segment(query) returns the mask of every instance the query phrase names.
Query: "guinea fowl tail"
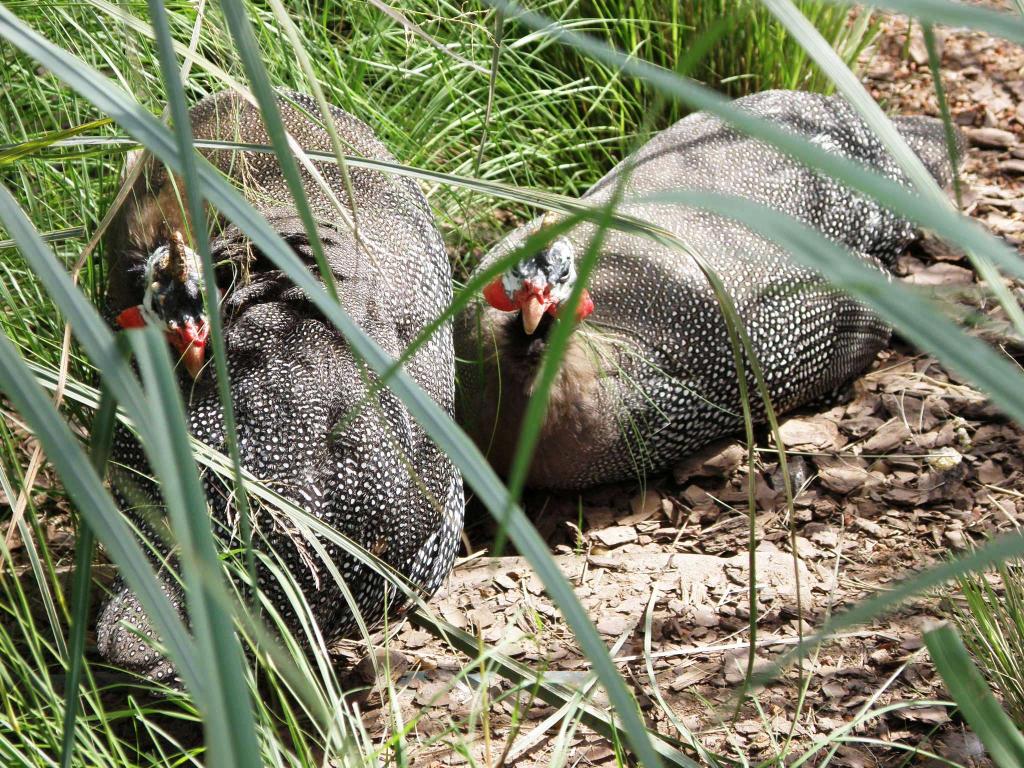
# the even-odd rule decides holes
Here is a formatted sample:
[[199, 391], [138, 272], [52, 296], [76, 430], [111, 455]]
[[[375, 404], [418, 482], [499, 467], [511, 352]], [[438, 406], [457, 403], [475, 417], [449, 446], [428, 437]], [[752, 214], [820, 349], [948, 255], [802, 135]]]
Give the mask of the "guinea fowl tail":
[[[945, 127], [942, 121], [936, 118], [920, 116], [903, 116], [893, 118], [893, 122], [912, 150], [917, 154], [931, 174], [943, 188], [951, 187], [953, 180], [953, 172]], [[954, 128], [957, 162], [962, 165], [966, 149], [966, 142], [962, 132]]]

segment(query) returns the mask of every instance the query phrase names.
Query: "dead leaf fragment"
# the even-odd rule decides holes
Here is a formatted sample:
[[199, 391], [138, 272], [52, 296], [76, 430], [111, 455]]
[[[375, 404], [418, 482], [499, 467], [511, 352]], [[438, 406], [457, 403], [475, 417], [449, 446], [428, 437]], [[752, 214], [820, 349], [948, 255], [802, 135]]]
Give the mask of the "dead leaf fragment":
[[838, 428], [834, 422], [821, 418], [791, 418], [781, 424], [779, 430], [781, 439], [787, 448], [804, 447], [820, 450], [835, 448], [839, 437]]
[[948, 262], [938, 262], [908, 276], [904, 281], [915, 285], [926, 286], [960, 285], [973, 283], [975, 274], [972, 270], [964, 268]]

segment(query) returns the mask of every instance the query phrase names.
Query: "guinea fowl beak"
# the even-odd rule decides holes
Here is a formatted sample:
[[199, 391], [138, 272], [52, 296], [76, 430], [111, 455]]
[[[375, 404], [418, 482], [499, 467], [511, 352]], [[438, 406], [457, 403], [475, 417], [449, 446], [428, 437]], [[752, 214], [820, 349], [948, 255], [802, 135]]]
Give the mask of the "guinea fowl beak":
[[522, 320], [524, 330], [527, 335], [532, 335], [536, 329], [540, 322], [546, 309], [545, 305], [539, 297], [534, 294], [529, 294], [523, 301], [521, 306]]

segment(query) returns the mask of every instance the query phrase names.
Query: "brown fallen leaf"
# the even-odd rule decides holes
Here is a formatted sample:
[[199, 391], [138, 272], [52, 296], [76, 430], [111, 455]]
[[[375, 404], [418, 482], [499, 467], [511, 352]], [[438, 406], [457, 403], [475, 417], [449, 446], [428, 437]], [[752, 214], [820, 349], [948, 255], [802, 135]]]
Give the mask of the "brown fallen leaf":
[[815, 457], [814, 462], [818, 469], [818, 479], [826, 488], [840, 494], [846, 495], [862, 488], [870, 482], [876, 482], [866, 468], [866, 464], [862, 459], [852, 458]]

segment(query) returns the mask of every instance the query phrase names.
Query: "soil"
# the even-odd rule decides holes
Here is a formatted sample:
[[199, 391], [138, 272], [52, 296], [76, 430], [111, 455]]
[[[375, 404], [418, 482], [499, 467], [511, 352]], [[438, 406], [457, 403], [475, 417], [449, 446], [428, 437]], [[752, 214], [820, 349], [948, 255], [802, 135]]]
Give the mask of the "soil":
[[[793, 665], [765, 688], [733, 718], [734, 697], [745, 675], [749, 619], [745, 448], [729, 440], [683, 462], [669, 475], [646, 485], [605, 487], [577, 496], [528, 496], [525, 506], [615, 657], [650, 726], [672, 737], [680, 737], [665, 708], [713, 752], [757, 760], [776, 755], [792, 731], [791, 758], [810, 752], [815, 765], [836, 745], [833, 766], [936, 765], [918, 749], [967, 765], [987, 765], [982, 747], [949, 707], [929, 702], [947, 698], [922, 646], [922, 628], [943, 617], [942, 595], [927, 596], [821, 647], [800, 669]], [[1024, 506], [1024, 432], [1001, 416], [976, 389], [896, 337], [842, 405], [790, 414], [781, 428], [797, 490], [793, 520], [789, 520], [775, 451], [764, 437], [756, 479], [758, 667], [792, 650], [801, 628], [810, 635], [828, 615], [892, 585], [894, 581], [1018, 525]], [[411, 622], [403, 627], [389, 645], [403, 720], [417, 716], [420, 735], [441, 734], [454, 726], [472, 745], [471, 757], [486, 764], [549, 765], [561, 743], [569, 765], [614, 765], [615, 744], [582, 724], [562, 740], [555, 708], [525, 694], [503, 698], [510, 686], [492, 672], [463, 677], [466, 657]], [[954, 120], [969, 136], [962, 203], [964, 210], [1018, 249], [1024, 238], [1024, 50], [983, 34], [938, 29], [944, 79]], [[467, 529], [469, 553], [431, 606], [442, 618], [575, 690], [587, 684], [589, 666], [531, 568], [518, 556], [489, 557], [493, 529], [480, 510]], [[926, 238], [900, 260], [899, 278], [933, 292], [959, 317], [970, 316], [975, 332], [1013, 352], [1021, 347], [962, 255]], [[888, 20], [864, 70], [867, 87], [890, 113], [939, 115], [920, 30], [899, 17]], [[392, 717], [372, 689], [358, 696], [370, 735], [384, 734]], [[413, 759], [419, 765], [467, 762], [443, 737], [432, 749], [421, 743]], [[817, 743], [864, 713], [904, 703], [853, 726], [844, 740], [815, 751]], [[654, 680], [644, 663], [644, 642], [650, 643]], [[598, 710], [607, 707], [603, 691], [591, 698]], [[798, 708], [802, 680], [807, 698]]]

